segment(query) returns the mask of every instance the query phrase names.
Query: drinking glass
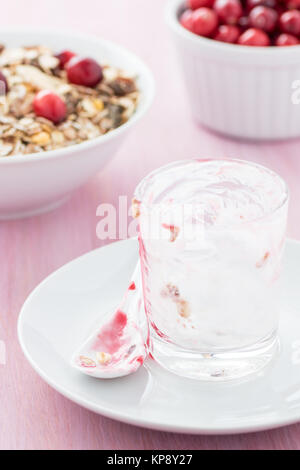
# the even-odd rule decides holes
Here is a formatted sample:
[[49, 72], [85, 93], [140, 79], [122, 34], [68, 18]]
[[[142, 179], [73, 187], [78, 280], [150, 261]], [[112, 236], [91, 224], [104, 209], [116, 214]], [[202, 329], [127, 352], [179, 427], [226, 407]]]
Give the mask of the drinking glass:
[[240, 160], [189, 160], [176, 162], [154, 171], [143, 180], [136, 189], [133, 206], [134, 212], [139, 222], [139, 240], [144, 300], [149, 329], [148, 348], [154, 359], [168, 370], [183, 376], [205, 380], [223, 381], [243, 377], [256, 372], [264, 367], [275, 357], [278, 350], [278, 325], [280, 305], [280, 272], [285, 239], [288, 204], [288, 191], [285, 182], [274, 172], [260, 165]]

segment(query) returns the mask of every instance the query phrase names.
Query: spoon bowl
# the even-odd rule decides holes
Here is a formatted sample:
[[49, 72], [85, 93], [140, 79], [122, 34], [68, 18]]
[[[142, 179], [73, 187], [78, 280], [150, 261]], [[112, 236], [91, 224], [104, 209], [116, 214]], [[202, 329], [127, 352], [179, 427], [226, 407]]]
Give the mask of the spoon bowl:
[[122, 377], [136, 372], [143, 363], [147, 354], [143, 331], [141, 324], [141, 316], [143, 309], [141, 282], [140, 264], [138, 263], [128, 288], [119, 307], [115, 310], [108, 320], [105, 320], [74, 354], [71, 361], [71, 365], [82, 373], [97, 378], [108, 379]]

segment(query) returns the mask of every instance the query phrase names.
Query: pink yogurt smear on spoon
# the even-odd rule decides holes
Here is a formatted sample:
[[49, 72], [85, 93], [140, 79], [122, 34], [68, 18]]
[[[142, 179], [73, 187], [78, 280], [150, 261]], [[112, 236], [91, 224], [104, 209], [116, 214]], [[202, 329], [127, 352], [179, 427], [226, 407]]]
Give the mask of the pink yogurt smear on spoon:
[[96, 351], [104, 351], [112, 355], [118, 352], [123, 345], [126, 344], [127, 339], [124, 335], [124, 330], [127, 324], [127, 315], [120, 310], [118, 310], [112, 320], [108, 324], [103, 327], [99, 333], [95, 342], [93, 345], [92, 349]]
[[[136, 299], [137, 291], [137, 281], [132, 281], [128, 288], [120, 307], [116, 310], [113, 316], [99, 329], [97, 333], [90, 338], [76, 355], [72, 363], [76, 368], [80, 367], [81, 371], [85, 370], [85, 374], [100, 378], [112, 378], [121, 377], [133, 373], [143, 364], [147, 354], [146, 347], [143, 337], [138, 324], [138, 313], [142, 307], [142, 303], [141, 299]], [[135, 304], [132, 305], [133, 299], [137, 300]], [[137, 278], [137, 275], [132, 278]]]

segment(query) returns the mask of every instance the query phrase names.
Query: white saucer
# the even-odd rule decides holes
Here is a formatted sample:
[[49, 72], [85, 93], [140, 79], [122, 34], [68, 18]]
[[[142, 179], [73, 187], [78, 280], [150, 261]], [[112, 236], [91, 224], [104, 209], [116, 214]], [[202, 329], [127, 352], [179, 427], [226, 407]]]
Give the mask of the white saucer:
[[137, 241], [133, 239], [116, 243], [94, 251], [68, 264], [50, 276], [30, 295], [21, 312], [18, 330], [20, 343], [27, 358], [39, 375], [56, 390], [73, 401], [94, 412], [125, 422], [155, 429], [178, 432], [212, 434], [249, 432], [282, 426], [300, 421], [300, 242], [288, 240], [283, 278], [284, 286], [284, 298], [280, 328], [281, 344], [280, 355], [270, 368], [258, 376], [242, 383], [203, 383], [179, 377], [163, 370], [149, 358], [136, 374], [120, 379], [102, 381], [85, 376], [70, 367], [69, 362], [73, 352], [92, 330], [100, 316], [111, 310], [122, 297], [135, 266], [138, 255]]

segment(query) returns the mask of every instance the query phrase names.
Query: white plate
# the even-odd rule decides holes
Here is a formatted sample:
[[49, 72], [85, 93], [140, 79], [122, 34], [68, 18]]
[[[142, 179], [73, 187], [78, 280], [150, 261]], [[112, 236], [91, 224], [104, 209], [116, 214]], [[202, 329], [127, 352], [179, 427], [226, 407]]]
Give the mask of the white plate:
[[21, 312], [18, 331], [20, 343], [27, 358], [39, 375], [56, 390], [73, 401], [94, 412], [125, 422], [155, 429], [178, 432], [212, 434], [249, 432], [282, 426], [300, 421], [300, 242], [288, 241], [283, 277], [284, 287], [284, 298], [280, 328], [281, 354], [273, 366], [254, 379], [239, 383], [227, 383], [223, 384], [205, 383], [181, 378], [164, 371], [150, 359], [135, 375], [124, 378], [106, 381], [97, 380], [83, 375], [70, 367], [69, 362], [72, 353], [91, 331], [99, 318], [117, 304], [126, 288], [138, 257], [137, 240], [126, 240], [94, 251], [68, 264], [50, 276], [30, 295]]

